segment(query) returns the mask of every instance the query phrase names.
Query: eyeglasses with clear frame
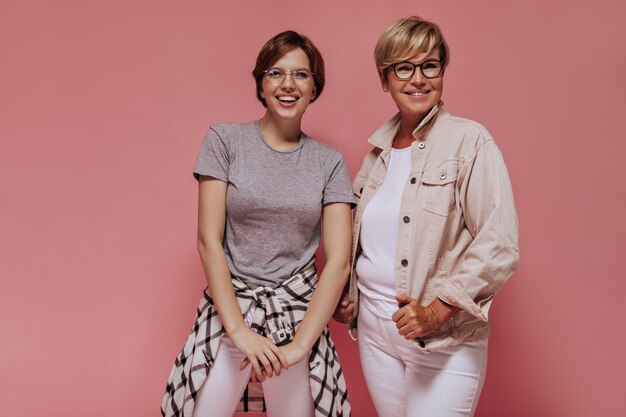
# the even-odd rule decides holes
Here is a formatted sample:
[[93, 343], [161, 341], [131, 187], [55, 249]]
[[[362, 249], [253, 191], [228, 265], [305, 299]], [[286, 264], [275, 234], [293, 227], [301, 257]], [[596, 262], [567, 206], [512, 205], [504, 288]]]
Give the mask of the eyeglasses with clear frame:
[[410, 80], [414, 75], [416, 68], [419, 67], [421, 72], [424, 77], [430, 79], [439, 77], [442, 73], [443, 65], [441, 61], [435, 60], [429, 60], [420, 64], [416, 64], [406, 61], [395, 63], [391, 65], [397, 78], [401, 80]]
[[290, 75], [295, 83], [301, 85], [305, 85], [309, 83], [313, 78], [313, 73], [305, 68], [301, 68], [289, 71], [279, 67], [272, 67], [263, 71], [270, 83], [277, 85], [281, 85], [287, 75]]

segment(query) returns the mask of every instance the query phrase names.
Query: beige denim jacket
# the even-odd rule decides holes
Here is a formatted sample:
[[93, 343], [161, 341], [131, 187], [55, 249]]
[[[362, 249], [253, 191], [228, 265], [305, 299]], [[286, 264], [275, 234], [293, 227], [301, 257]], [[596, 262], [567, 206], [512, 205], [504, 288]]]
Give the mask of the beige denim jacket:
[[[439, 330], [414, 342], [422, 352], [434, 351], [463, 342], [483, 339], [489, 335], [488, 312], [494, 296], [514, 271], [519, 261], [518, 242], [518, 225], [510, 181], [501, 153], [486, 129], [478, 123], [450, 115], [440, 105], [434, 107], [413, 133], [415, 140], [411, 146], [411, 173], [402, 193], [395, 264], [395, 281], [397, 294], [410, 296], [425, 306], [438, 297], [444, 302], [462, 308]], [[359, 235], [363, 211], [385, 178], [392, 142], [399, 126], [400, 118], [398, 114], [376, 131], [368, 141], [375, 147], [367, 155], [353, 183], [353, 190], [358, 202], [355, 213], [350, 286], [349, 297], [358, 315], [358, 292], [355, 265], [360, 252]], [[356, 326], [356, 316], [349, 326], [352, 334]]]

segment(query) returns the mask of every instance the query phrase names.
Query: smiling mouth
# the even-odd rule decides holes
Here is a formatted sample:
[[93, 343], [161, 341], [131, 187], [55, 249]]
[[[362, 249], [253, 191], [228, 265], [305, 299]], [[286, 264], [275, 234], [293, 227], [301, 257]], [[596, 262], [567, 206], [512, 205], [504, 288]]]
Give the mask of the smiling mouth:
[[277, 99], [282, 102], [288, 103], [292, 103], [298, 100], [299, 98], [300, 97], [288, 96], [281, 96], [277, 97]]
[[416, 97], [423, 96], [429, 93], [429, 91], [425, 91], [427, 92], [410, 92], [404, 93], [407, 95]]

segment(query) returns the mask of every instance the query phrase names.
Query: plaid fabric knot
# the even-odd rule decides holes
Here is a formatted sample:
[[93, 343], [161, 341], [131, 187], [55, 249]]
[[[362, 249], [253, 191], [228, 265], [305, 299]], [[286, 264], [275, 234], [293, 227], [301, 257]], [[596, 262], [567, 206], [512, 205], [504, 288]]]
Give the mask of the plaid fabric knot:
[[251, 317], [252, 321], [248, 324], [254, 331], [269, 338], [272, 342], [278, 346], [285, 345], [293, 339], [294, 331], [290, 318], [301, 322], [301, 317], [287, 317], [283, 308], [285, 300], [284, 294], [278, 295], [276, 290], [270, 287], [258, 287], [251, 289], [245, 286], [241, 287], [235, 282], [235, 294], [239, 302], [240, 307], [244, 316]]
[[[253, 330], [269, 338], [277, 345], [288, 343], [302, 320], [317, 284], [317, 276], [313, 259], [305, 268], [275, 288], [263, 287], [250, 288], [238, 278], [233, 277], [233, 285], [239, 306], [244, 316]], [[223, 327], [208, 291], [205, 290], [191, 331], [171, 370], [161, 408], [162, 415], [166, 417], [192, 417], [195, 399], [211, 369], [215, 359], [223, 332]], [[309, 379], [316, 417], [349, 417], [351, 408], [348, 401], [346, 385], [335, 347], [327, 327], [312, 348], [309, 357]], [[238, 407], [237, 411], [261, 412], [265, 411], [261, 384], [251, 382], [246, 389]]]

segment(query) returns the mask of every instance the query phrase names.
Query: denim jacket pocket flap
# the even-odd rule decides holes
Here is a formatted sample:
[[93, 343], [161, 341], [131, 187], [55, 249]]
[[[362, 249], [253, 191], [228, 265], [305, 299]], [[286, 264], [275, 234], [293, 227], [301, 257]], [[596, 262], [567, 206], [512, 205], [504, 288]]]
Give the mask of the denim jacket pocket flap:
[[421, 179], [425, 204], [424, 205], [425, 210], [441, 216], [448, 216], [454, 205], [455, 199], [455, 190], [458, 173], [458, 161], [449, 161], [439, 166], [427, 169], [424, 173]]
[[421, 181], [423, 184], [435, 186], [440, 186], [455, 182], [457, 178], [457, 171], [456, 166], [441, 166], [443, 167], [428, 169], [430, 170], [425, 171]]

